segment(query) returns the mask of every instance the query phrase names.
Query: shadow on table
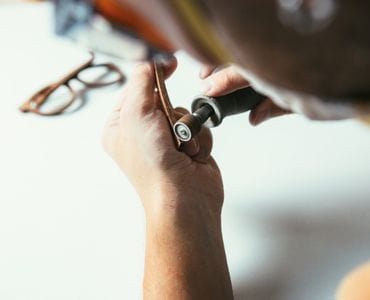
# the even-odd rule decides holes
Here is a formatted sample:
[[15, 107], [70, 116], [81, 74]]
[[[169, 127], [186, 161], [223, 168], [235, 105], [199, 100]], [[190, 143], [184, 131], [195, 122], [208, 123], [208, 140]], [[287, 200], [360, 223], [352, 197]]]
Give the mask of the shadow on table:
[[261, 227], [264, 234], [270, 241], [271, 248], [262, 260], [266, 262], [262, 268], [258, 283], [251, 282], [252, 275], [248, 274], [245, 278], [234, 283], [234, 289], [235, 299], [260, 300], [312, 300], [335, 299], [335, 291], [342, 277], [356, 266], [370, 260], [370, 199], [363, 198], [355, 201], [336, 201], [336, 203], [346, 203], [346, 205], [340, 205], [325, 209], [318, 207], [308, 209], [310, 201], [305, 201], [301, 209], [272, 211], [267, 212], [262, 209], [237, 209], [240, 213], [239, 218], [246, 220], [253, 218]]

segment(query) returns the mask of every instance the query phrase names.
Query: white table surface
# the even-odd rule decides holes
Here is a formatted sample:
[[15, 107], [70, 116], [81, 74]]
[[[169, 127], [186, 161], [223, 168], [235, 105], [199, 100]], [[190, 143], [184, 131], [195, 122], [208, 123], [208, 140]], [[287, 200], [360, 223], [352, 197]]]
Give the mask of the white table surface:
[[[105, 119], [118, 98], [119, 89], [109, 88], [87, 92], [87, 105], [76, 113], [50, 118], [22, 114], [16, 109], [32, 92], [63, 74], [86, 57], [86, 53], [53, 36], [51, 32], [51, 11], [48, 5], [0, 5], [0, 299], [140, 299], [144, 249], [144, 219], [139, 200], [126, 179], [100, 147], [100, 136]], [[214, 130], [214, 155], [223, 173], [226, 195], [223, 217], [224, 238], [236, 299], [293, 300], [334, 299], [335, 289], [341, 277], [354, 266], [370, 258], [370, 166], [370, 129], [356, 121], [324, 123], [308, 121], [296, 115], [271, 121], [257, 128], [248, 125], [246, 114], [228, 120], [220, 127]], [[192, 97], [199, 92], [198, 71], [199, 65], [187, 56], [179, 53], [179, 70], [168, 82], [169, 93], [175, 105], [190, 106]], [[129, 75], [134, 64], [121, 61], [122, 70]]]

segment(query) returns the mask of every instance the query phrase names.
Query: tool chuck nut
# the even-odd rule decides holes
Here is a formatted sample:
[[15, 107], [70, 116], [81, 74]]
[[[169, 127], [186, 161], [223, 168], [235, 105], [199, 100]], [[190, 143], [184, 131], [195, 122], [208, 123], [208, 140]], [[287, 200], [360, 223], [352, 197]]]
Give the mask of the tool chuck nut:
[[188, 115], [185, 115], [175, 123], [174, 127], [174, 131], [176, 135], [181, 141], [186, 142], [190, 141], [201, 129], [202, 125], [203, 124], [199, 122], [198, 118], [190, 114], [186, 114]]

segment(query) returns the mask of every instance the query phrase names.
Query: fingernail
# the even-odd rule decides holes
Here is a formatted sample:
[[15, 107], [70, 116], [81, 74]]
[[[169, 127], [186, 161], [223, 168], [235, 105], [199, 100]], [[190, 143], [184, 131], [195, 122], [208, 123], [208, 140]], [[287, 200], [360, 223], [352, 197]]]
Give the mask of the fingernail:
[[253, 116], [252, 117], [250, 121], [253, 126], [256, 126], [262, 123], [270, 118], [271, 114], [271, 110], [264, 110], [262, 111], [257, 113]]
[[201, 91], [203, 94], [207, 94], [212, 88], [213, 84], [211, 81], [207, 80], [206, 81], [202, 81], [201, 84]]
[[205, 79], [207, 77], [208, 73], [209, 72], [205, 69], [201, 69], [199, 73], [200, 80], [201, 79]]

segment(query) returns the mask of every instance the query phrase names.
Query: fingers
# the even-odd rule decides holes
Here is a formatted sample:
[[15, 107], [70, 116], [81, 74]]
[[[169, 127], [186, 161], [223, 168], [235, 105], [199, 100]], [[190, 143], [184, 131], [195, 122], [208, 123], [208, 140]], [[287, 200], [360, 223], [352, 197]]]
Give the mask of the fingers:
[[202, 83], [202, 91], [205, 95], [212, 96], [221, 96], [249, 86], [249, 82], [232, 66], [229, 66], [219, 70], [211, 67], [212, 66], [206, 66], [201, 71], [201, 78], [203, 75], [205, 79], [204, 79]]
[[[153, 94], [155, 86], [155, 81], [154, 68], [151, 63], [145, 62], [147, 63], [141, 63], [137, 65], [132, 74], [124, 89], [124, 94], [123, 105], [131, 111], [140, 111], [145, 114], [155, 108], [155, 98]], [[159, 62], [163, 65], [164, 75], [167, 79], [175, 70], [177, 66], [177, 61], [175, 57], [168, 59], [164, 60], [159, 59]], [[129, 95], [129, 97], [125, 97], [125, 95]]]
[[249, 116], [249, 120], [251, 125], [256, 126], [269, 119], [280, 116], [292, 113], [291, 111], [283, 109], [274, 104], [271, 99], [266, 99], [256, 107], [252, 110]]
[[199, 150], [196, 154], [192, 156], [192, 160], [202, 163], [207, 163], [210, 157], [211, 151], [212, 151], [213, 141], [211, 131], [207, 128], [203, 127], [196, 137], [193, 138], [194, 142], [198, 144]]
[[155, 60], [159, 63], [164, 67], [164, 75], [165, 79], [168, 79], [176, 69], [178, 64], [177, 60], [175, 56], [168, 56], [164, 57], [160, 56]]
[[[204, 94], [210, 96], [220, 96], [231, 93], [239, 89], [244, 88], [249, 86], [249, 82], [232, 66], [229, 66], [222, 68], [210, 65], [207, 65], [202, 67], [199, 75], [203, 81], [202, 86]], [[267, 99], [252, 110], [249, 116], [250, 123], [255, 126], [260, 124], [265, 121], [272, 118], [292, 113], [285, 109], [280, 108], [269, 99]]]
[[204, 79], [213, 73], [217, 68], [217, 66], [211, 65], [203, 65], [199, 73], [199, 77], [202, 79]]
[[154, 70], [152, 64], [148, 63], [141, 63], [137, 65], [132, 74], [124, 89], [124, 97], [122, 105], [125, 108], [120, 111], [129, 110], [130, 112], [140, 110], [144, 107], [148, 107], [153, 106], [154, 99], [153, 95], [155, 82], [154, 81]]

